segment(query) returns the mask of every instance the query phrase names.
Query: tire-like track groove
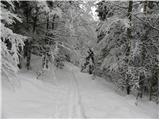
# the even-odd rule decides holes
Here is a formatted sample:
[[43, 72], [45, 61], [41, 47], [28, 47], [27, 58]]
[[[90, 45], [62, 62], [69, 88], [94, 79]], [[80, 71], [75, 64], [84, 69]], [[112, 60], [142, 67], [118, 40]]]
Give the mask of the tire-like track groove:
[[[80, 94], [80, 89], [79, 88], [78, 82], [77, 79], [74, 73], [73, 70], [71, 71], [72, 72], [73, 80], [74, 83], [73, 83], [74, 85], [73, 85], [75, 88], [74, 89], [75, 89], [75, 94], [78, 94], [74, 96], [77, 98], [77, 101], [74, 102], [77, 102], [75, 107], [78, 108], [76, 109], [77, 111], [76, 112], [78, 112], [77, 114], [79, 114], [81, 118], [82, 117], [82, 118], [87, 118], [87, 116], [86, 117], [85, 111], [83, 105], [82, 105], [82, 99]], [[77, 109], [78, 109], [78, 110]]]

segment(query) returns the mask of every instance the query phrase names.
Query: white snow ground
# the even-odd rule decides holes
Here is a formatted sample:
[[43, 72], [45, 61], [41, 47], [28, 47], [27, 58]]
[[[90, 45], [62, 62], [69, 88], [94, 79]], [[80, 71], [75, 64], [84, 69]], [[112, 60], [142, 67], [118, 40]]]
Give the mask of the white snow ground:
[[37, 76], [36, 71], [40, 69], [41, 64], [40, 58], [34, 56], [32, 60], [32, 71], [23, 70], [19, 72], [16, 80], [12, 80], [10, 85], [3, 77], [2, 84], [2, 118], [158, 118], [158, 104], [145, 100], [140, 101], [136, 107], [135, 102], [135, 97], [131, 95], [130, 96], [120, 95], [117, 91], [113, 84], [103, 79], [99, 78], [92, 80], [91, 76], [85, 73], [81, 73], [79, 69], [73, 65], [69, 63], [65, 63], [65, 68], [61, 70], [54, 70], [54, 66], [50, 65], [50, 70], [46, 72], [38, 79], [36, 79]]

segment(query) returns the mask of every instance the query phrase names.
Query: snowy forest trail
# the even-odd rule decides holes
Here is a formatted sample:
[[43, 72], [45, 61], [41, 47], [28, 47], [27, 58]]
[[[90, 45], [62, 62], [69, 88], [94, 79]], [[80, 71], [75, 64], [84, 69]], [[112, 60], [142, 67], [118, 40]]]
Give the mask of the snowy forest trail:
[[64, 69], [60, 70], [61, 69], [56, 69], [50, 64], [50, 70], [46, 71], [39, 79], [36, 79], [37, 76], [36, 71], [40, 69], [40, 59], [36, 57], [33, 57], [32, 64], [33, 67], [31, 71], [23, 70], [18, 74], [18, 80], [13, 83], [11, 88], [7, 82], [3, 83], [2, 100], [2, 117], [5, 118], [158, 118], [158, 107], [155, 103], [146, 101], [144, 100], [139, 102], [138, 106], [135, 105], [135, 100], [134, 96], [129, 96], [121, 95], [115, 91], [117, 90], [112, 83], [98, 77], [94, 80], [92, 80], [92, 76], [86, 73], [81, 73], [79, 68], [75, 66], [70, 63], [66, 63]]

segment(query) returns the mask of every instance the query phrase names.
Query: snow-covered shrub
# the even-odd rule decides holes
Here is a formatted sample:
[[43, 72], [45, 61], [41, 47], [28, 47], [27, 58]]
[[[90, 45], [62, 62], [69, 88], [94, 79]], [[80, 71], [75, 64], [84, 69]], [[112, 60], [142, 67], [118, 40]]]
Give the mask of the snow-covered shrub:
[[64, 66], [65, 57], [64, 56], [60, 54], [56, 54], [54, 57], [54, 63], [57, 68], [62, 69]]

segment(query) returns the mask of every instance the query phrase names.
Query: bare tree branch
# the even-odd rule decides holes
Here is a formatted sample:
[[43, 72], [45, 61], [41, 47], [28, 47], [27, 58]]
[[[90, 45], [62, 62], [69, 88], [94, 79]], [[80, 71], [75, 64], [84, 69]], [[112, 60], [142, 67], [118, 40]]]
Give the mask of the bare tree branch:
[[148, 26], [149, 26], [157, 31], [159, 31], [159, 29], [153, 26], [148, 22], [147, 22], [140, 18], [135, 15], [133, 15], [134, 17], [141, 21]]

